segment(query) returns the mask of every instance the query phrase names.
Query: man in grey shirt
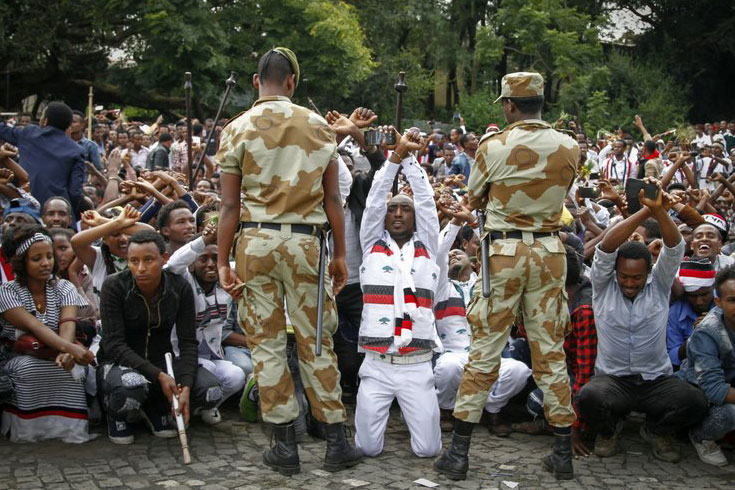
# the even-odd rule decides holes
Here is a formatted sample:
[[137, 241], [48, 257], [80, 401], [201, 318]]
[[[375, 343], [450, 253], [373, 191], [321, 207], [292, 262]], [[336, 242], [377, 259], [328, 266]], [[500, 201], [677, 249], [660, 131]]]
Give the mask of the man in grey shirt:
[[[700, 390], [674, 377], [666, 346], [666, 334], [670, 290], [684, 253], [685, 245], [677, 227], [667, 213], [672, 201], [659, 186], [656, 200], [646, 198], [640, 193], [642, 209], [610, 229], [596, 249], [590, 278], [593, 286], [593, 303], [598, 339], [595, 374], [577, 395], [577, 405], [581, 418], [597, 431], [594, 453], [601, 457], [612, 456], [617, 450], [617, 437], [622, 425], [622, 419], [631, 411], [646, 413], [646, 422], [641, 428], [641, 436], [651, 443], [654, 456], [664, 461], [675, 462], [679, 460], [679, 450], [670, 437], [675, 430], [698, 424], [707, 412], [707, 401]], [[664, 246], [653, 268], [651, 255], [645, 244], [626, 240], [650, 216], [659, 223]]]

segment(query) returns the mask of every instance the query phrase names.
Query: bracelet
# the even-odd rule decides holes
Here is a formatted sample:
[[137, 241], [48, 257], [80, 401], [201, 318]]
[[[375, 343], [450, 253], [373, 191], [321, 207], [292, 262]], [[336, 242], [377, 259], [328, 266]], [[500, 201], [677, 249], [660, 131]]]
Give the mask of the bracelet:
[[74, 317], [70, 317], [68, 318], [63, 318], [58, 321], [58, 325], [60, 325], [67, 322], [73, 322], [76, 326], [77, 322], [77, 319]]
[[118, 180], [119, 182], [120, 178], [120, 177], [116, 175], [111, 176], [107, 177], [107, 180]]

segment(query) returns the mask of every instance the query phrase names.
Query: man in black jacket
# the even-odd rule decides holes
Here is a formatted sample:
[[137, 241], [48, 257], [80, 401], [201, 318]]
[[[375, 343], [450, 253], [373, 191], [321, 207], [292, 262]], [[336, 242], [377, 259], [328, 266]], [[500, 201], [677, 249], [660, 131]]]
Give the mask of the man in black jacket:
[[173, 143], [173, 137], [167, 132], [160, 135], [155, 149], [150, 152], [146, 161], [146, 169], [151, 170], [169, 169], [169, 160], [170, 148]]
[[[98, 370], [98, 384], [108, 416], [108, 435], [111, 441], [120, 444], [130, 444], [134, 442], [133, 430], [127, 423], [140, 409], [144, 418], [151, 427], [154, 436], [166, 438], [176, 437], [177, 431], [170, 414], [172, 396], [177, 396], [181, 412], [187, 422], [189, 417], [190, 397], [196, 407], [213, 408], [222, 397], [222, 391], [213, 375], [197, 365], [198, 343], [196, 339], [194, 301], [191, 287], [185, 279], [162, 269], [167, 257], [163, 238], [152, 230], [134, 234], [129, 240], [127, 260], [129, 269], [107, 277], [102, 287], [100, 308], [102, 325], [102, 341], [97, 357], [102, 366]], [[175, 380], [166, 373], [165, 352], [178, 353], [174, 362]]]

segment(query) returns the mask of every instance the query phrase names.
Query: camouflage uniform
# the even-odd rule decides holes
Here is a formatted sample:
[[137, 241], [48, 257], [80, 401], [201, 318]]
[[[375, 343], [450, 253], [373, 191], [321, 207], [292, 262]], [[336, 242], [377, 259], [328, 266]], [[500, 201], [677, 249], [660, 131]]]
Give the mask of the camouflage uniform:
[[[543, 392], [546, 418], [553, 427], [570, 427], [576, 417], [570, 403], [570, 389], [563, 346], [569, 323], [565, 286], [566, 268], [565, 250], [558, 234], [564, 199], [574, 177], [578, 155], [578, 146], [574, 138], [556, 131], [543, 120], [523, 120], [512, 124], [500, 132], [485, 135], [480, 143], [469, 181], [469, 200], [473, 208], [486, 208], [485, 232], [514, 232], [521, 235], [517, 238], [494, 238], [490, 245], [489, 258], [491, 296], [485, 299], [478, 284], [468, 310], [468, 320], [472, 328], [472, 341], [453, 415], [461, 421], [479, 423], [489, 390], [498, 377], [501, 353], [514, 320], [522, 314], [532, 354], [534, 378]], [[543, 80], [536, 74], [521, 73], [504, 77], [502, 97], [529, 97], [543, 94]], [[534, 232], [551, 233], [547, 236], [534, 236]]]
[[258, 227], [242, 228], [237, 236], [235, 245], [236, 273], [244, 284], [243, 294], [238, 303], [239, 321], [247, 335], [259, 391], [263, 420], [275, 424], [292, 422], [300, 412], [294, 393], [294, 383], [287, 364], [287, 339], [284, 297], [296, 339], [300, 370], [312, 411], [317, 420], [330, 424], [344, 421], [345, 411], [341, 401], [340, 376], [331, 340], [337, 325], [337, 316], [329, 279], [327, 279], [324, 318], [323, 352], [320, 357], [314, 356], [318, 282], [319, 236], [292, 231], [293, 225], [313, 225], [320, 228], [327, 220], [323, 206], [322, 177], [330, 161], [336, 158], [335, 135], [324, 119], [307, 109], [294, 104], [287, 97], [271, 96], [258, 99], [252, 108], [236, 117], [224, 128], [216, 158], [223, 172], [242, 175], [242, 199], [241, 222], [281, 225], [279, 230]]

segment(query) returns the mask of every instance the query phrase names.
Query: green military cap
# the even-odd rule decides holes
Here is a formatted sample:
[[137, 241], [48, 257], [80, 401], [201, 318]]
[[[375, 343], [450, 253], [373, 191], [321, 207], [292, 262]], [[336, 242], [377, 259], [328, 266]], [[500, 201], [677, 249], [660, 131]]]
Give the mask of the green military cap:
[[277, 47], [272, 49], [286, 58], [289, 62], [291, 66], [293, 72], [295, 76], [295, 87], [297, 87], [299, 82], [300, 74], [300, 69], [297, 58], [294, 52], [288, 48], [284, 47]]
[[508, 74], [502, 78], [501, 85], [501, 95], [495, 100], [496, 104], [502, 98], [522, 98], [544, 96], [544, 82], [543, 78], [539, 73], [529, 72], [517, 72]]

